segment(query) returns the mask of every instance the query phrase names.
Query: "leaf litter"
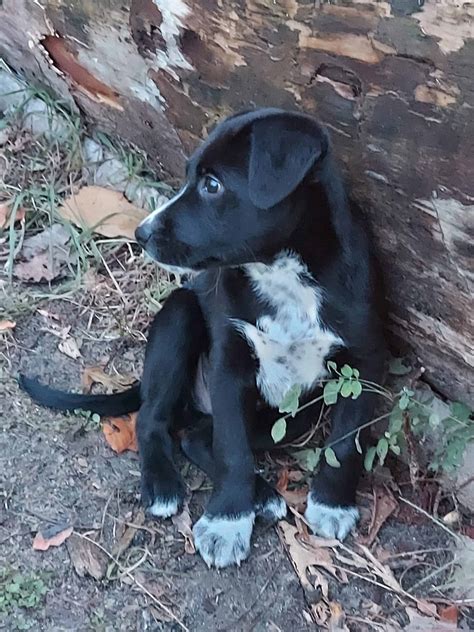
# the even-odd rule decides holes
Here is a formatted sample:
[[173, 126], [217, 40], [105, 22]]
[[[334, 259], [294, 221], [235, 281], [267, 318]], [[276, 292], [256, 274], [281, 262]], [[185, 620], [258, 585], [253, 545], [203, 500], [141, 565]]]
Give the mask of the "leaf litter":
[[73, 526], [63, 524], [53, 524], [38, 531], [33, 541], [32, 546], [33, 549], [39, 551], [46, 551], [51, 547], [57, 547], [62, 545], [73, 533]]
[[125, 238], [134, 242], [134, 232], [139, 223], [148, 215], [146, 211], [130, 203], [122, 193], [97, 186], [85, 186], [65, 200], [63, 204], [58, 210], [60, 216], [80, 227], [100, 234], [109, 238]]
[[120, 454], [127, 450], [138, 452], [138, 448], [136, 434], [136, 423], [138, 413], [132, 413], [122, 417], [109, 417], [104, 420], [103, 427], [103, 433], [106, 441], [111, 448], [116, 452]]
[[23, 281], [38, 283], [43, 282], [49, 282], [69, 275], [77, 262], [78, 256], [70, 244], [71, 234], [65, 227], [57, 223], [36, 234], [25, 239], [13, 269], [14, 276]]

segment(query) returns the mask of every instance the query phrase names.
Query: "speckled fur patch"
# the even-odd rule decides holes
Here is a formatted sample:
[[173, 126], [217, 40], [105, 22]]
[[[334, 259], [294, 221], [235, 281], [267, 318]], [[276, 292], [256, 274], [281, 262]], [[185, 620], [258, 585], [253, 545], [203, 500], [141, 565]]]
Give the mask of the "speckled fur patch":
[[343, 345], [343, 341], [335, 333], [323, 326], [320, 320], [320, 311], [322, 300], [322, 293], [310, 276], [307, 268], [298, 255], [288, 252], [282, 252], [271, 265], [258, 263], [245, 266], [246, 273], [251, 280], [254, 291], [276, 311], [273, 315], [264, 315], [258, 319], [256, 326], [241, 320], [233, 320], [236, 327], [247, 339], [259, 361], [259, 366], [256, 378], [258, 387], [263, 397], [270, 406], [278, 407], [285, 395], [293, 385], [298, 384], [306, 391], [327, 375], [326, 358], [334, 347]]

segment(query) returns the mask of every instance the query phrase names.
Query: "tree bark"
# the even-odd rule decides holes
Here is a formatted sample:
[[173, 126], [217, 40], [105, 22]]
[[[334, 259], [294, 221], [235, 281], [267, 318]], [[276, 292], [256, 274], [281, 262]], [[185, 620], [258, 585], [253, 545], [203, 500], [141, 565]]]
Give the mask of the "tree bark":
[[308, 0], [18, 0], [0, 1], [0, 51], [13, 68], [51, 87], [84, 113], [90, 121], [143, 147], [169, 177], [181, 177], [186, 156], [215, 121], [239, 109], [265, 105], [300, 108], [319, 117], [331, 130], [335, 148], [345, 166], [354, 196], [367, 210], [383, 261], [389, 288], [392, 332], [410, 343], [426, 368], [429, 381], [446, 395], [474, 404], [473, 260], [474, 204], [474, 5], [450, 0], [349, 0], [330, 4]]

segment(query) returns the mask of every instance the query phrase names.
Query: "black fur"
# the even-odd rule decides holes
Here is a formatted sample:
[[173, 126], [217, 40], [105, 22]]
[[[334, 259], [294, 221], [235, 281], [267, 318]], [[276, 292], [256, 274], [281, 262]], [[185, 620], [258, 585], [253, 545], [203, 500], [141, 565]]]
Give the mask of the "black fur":
[[[256, 386], [257, 359], [229, 319], [239, 319], [253, 324], [272, 309], [254, 293], [242, 264], [271, 261], [284, 249], [298, 254], [322, 293], [321, 321], [344, 341], [344, 346], [326, 358], [358, 368], [362, 378], [382, 382], [385, 356], [383, 292], [368, 233], [358, 210], [349, 202], [339, 170], [332, 157], [327, 133], [315, 120], [305, 115], [272, 109], [263, 109], [234, 116], [221, 123], [188, 161], [185, 187], [172, 203], [136, 230], [137, 241], [160, 263], [200, 271], [181, 289], [175, 291], [155, 318], [148, 342], [141, 392], [138, 435], [142, 469], [142, 499], [148, 507], [158, 499], [183, 501], [183, 484], [173, 464], [170, 431], [174, 425], [203, 417], [196, 409], [193, 388], [199, 357], [209, 358], [208, 378], [213, 422], [202, 434], [190, 432], [184, 441], [184, 451], [212, 475], [214, 489], [205, 515], [212, 519], [249, 515], [259, 506], [261, 483], [255, 480], [253, 450], [274, 447], [269, 431], [280, 412], [264, 403]], [[333, 507], [355, 506], [355, 494], [363, 462], [351, 435], [333, 448], [342, 467], [335, 469], [324, 463], [313, 479], [312, 500]], [[21, 385], [38, 403], [62, 409], [85, 408], [104, 414], [129, 412], [132, 403], [137, 403], [137, 388], [113, 396], [87, 396], [62, 394], [22, 377]], [[333, 408], [330, 442], [355, 429], [372, 417], [375, 396], [365, 393], [356, 400], [342, 399]], [[318, 414], [309, 407], [288, 424], [290, 438], [306, 431]], [[216, 544], [211, 552], [203, 545], [201, 551], [207, 562], [224, 566]], [[246, 553], [236, 552], [229, 559], [238, 563]], [[365, 447], [368, 432], [362, 431], [359, 442]], [[218, 179], [220, 188], [212, 181], [206, 180], [206, 174]], [[303, 401], [317, 396], [317, 387]]]

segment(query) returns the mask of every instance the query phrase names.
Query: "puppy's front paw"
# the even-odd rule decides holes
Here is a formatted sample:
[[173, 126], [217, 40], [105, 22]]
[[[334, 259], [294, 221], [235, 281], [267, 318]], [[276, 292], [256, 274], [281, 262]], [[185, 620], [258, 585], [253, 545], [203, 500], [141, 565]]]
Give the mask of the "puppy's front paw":
[[184, 491], [179, 481], [173, 481], [169, 480], [164, 483], [156, 474], [148, 472], [142, 472], [141, 493], [141, 501], [147, 512], [153, 516], [159, 518], [168, 518], [178, 513], [184, 499]]
[[197, 549], [209, 567], [213, 566], [220, 568], [239, 564], [248, 557], [250, 550], [250, 542], [255, 518], [255, 514], [252, 512], [247, 514], [235, 516], [215, 516], [203, 515], [193, 527], [194, 540]]
[[342, 506], [332, 506], [315, 501], [310, 493], [308, 495], [307, 506], [305, 517], [311, 528], [315, 534], [326, 538], [344, 540], [349, 533], [355, 526], [359, 518], [359, 510], [354, 506], [340, 507]]

